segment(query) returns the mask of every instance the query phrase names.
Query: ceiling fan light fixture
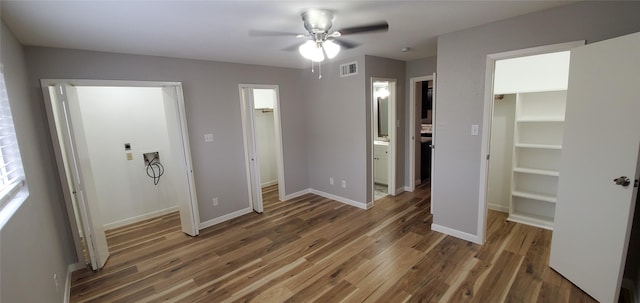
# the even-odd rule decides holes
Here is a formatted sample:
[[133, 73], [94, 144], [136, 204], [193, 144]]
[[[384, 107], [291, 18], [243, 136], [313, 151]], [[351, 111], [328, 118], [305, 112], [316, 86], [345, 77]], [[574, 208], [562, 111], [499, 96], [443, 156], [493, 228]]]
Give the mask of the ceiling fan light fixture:
[[308, 40], [308, 41], [301, 45], [300, 44], [299, 50], [300, 54], [305, 58], [315, 62], [320, 62], [324, 61], [325, 58], [321, 44], [319, 44], [312, 40]]
[[327, 40], [323, 43], [323, 47], [328, 59], [332, 59], [337, 56], [341, 48], [340, 45], [331, 40]]

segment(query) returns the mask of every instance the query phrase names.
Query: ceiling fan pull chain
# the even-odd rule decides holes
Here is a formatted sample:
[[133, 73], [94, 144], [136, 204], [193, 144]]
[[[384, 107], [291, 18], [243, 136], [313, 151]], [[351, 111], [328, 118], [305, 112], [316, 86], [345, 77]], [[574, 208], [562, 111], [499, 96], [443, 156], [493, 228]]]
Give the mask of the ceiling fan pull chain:
[[318, 79], [321, 79], [322, 77], [322, 76], [321, 61], [320, 63], [319, 61], [318, 65], [319, 71], [319, 75]]

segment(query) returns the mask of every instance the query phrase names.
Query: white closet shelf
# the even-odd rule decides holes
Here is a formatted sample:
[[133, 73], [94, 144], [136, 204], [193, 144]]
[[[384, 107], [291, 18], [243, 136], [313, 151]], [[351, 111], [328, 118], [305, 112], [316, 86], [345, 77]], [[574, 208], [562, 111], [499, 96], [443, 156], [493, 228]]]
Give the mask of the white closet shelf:
[[518, 223], [526, 224], [550, 230], [553, 230], [553, 218], [529, 213], [524, 213], [512, 212], [507, 219], [507, 220]]
[[563, 122], [565, 121], [564, 117], [548, 116], [531, 116], [527, 117], [521, 117], [517, 118], [516, 122]]
[[514, 196], [524, 198], [541, 201], [552, 203], [556, 203], [557, 199], [557, 198], [553, 196], [534, 193], [519, 191], [513, 191], [512, 194]]
[[513, 170], [514, 172], [540, 175], [551, 176], [559, 176], [559, 172], [557, 171], [548, 170], [536, 169], [527, 168], [519, 167], [515, 167]]
[[559, 145], [537, 144], [532, 144], [518, 143], [514, 145], [516, 146], [514, 147], [523, 148], [527, 148], [544, 149], [548, 149], [561, 150], [563, 146]]

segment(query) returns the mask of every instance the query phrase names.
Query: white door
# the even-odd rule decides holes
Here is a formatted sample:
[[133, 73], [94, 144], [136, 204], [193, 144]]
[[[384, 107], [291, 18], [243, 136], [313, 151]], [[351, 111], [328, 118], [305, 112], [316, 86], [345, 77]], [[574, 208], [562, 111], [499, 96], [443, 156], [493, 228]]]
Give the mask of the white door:
[[[436, 99], [437, 101], [436, 94], [436, 73], [433, 73], [432, 86], [433, 86], [432, 95], [432, 139], [429, 147], [431, 148], [431, 163], [430, 180], [432, 186], [433, 180], [435, 180], [435, 162], [436, 126]], [[432, 214], [434, 213], [433, 208], [434, 203], [433, 199], [434, 195], [433, 192], [435, 187], [431, 186], [431, 209], [430, 213]]]
[[245, 146], [246, 151], [245, 152], [249, 178], [249, 193], [252, 206], [255, 212], [259, 213], [263, 213], [263, 204], [261, 186], [259, 164], [256, 149], [254, 113], [253, 115], [254, 105], [253, 88], [248, 87], [241, 88], [242, 104], [242, 116], [244, 136]]
[[186, 127], [184, 111], [184, 105], [182, 97], [182, 91], [180, 86], [167, 86], [162, 88], [164, 106], [166, 115], [168, 135], [171, 149], [172, 162], [179, 166], [178, 169], [180, 173], [168, 175], [173, 178], [172, 182], [175, 186], [176, 194], [176, 199], [178, 202], [181, 226], [183, 232], [191, 236], [197, 236], [199, 233], [199, 216], [197, 207], [194, 183], [189, 154], [189, 149], [188, 133]]
[[[637, 87], [640, 71], [640, 33], [637, 33], [573, 49], [571, 53], [565, 127], [555, 220], [550, 259], [550, 266], [600, 302], [617, 302], [625, 261], [637, 191], [633, 183], [639, 176], [638, 167], [640, 140], [640, 91]], [[627, 186], [617, 185], [613, 180], [624, 175], [631, 181]]]
[[72, 182], [73, 194], [78, 204], [88, 253], [93, 271], [103, 267], [109, 255], [105, 232], [102, 223], [98, 220], [99, 210], [96, 206], [88, 201], [82, 176], [72, 121], [72, 117], [74, 109], [72, 104], [78, 104], [77, 99], [77, 93], [74, 87], [67, 85], [56, 85], [56, 94], [60, 104], [58, 113], [61, 118], [60, 125], [65, 147], [66, 155], [69, 165]]

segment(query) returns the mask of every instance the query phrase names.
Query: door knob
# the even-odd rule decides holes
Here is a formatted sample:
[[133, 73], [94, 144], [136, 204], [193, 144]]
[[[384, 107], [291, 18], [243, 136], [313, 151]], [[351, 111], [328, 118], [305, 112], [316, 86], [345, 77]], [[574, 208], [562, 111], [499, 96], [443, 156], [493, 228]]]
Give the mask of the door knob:
[[618, 185], [625, 187], [629, 185], [631, 180], [627, 177], [625, 176], [621, 176], [621, 177], [614, 179], [615, 184]]

